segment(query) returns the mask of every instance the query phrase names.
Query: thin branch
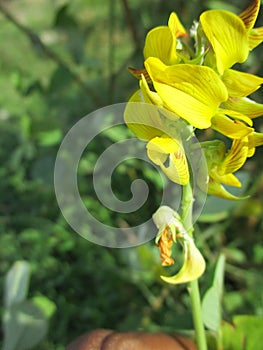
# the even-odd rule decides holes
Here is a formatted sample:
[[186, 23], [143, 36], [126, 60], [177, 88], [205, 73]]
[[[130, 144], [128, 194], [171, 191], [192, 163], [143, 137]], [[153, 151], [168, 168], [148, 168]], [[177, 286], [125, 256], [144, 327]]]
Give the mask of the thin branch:
[[141, 44], [140, 37], [136, 28], [133, 18], [131, 8], [130, 10], [129, 4], [127, 0], [121, 0], [123, 7], [124, 11], [128, 26], [136, 48], [139, 52], [141, 49]]
[[32, 44], [34, 48], [38, 48], [47, 57], [55, 62], [69, 74], [79, 85], [86, 93], [90, 95], [95, 104], [98, 106], [102, 103], [93, 90], [88, 87], [85, 81], [83, 81], [81, 77], [73, 71], [63, 59], [47, 46], [45, 44], [36, 33], [35, 33], [29, 28], [24, 25], [17, 20], [0, 2], [0, 12], [11, 22], [22, 32], [26, 35]]

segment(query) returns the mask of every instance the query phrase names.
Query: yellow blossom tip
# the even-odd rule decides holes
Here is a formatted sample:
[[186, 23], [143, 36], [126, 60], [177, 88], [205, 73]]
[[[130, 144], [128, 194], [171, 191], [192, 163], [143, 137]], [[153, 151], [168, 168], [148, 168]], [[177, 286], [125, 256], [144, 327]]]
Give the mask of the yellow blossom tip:
[[258, 14], [260, 6], [260, 0], [252, 0], [250, 4], [243, 12], [239, 14], [239, 16], [248, 30], [252, 29], [256, 21]]

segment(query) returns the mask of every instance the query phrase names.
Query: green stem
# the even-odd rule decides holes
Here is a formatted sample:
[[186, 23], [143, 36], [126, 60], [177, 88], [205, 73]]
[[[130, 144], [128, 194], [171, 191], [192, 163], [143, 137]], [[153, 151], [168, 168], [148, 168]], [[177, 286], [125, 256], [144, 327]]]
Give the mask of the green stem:
[[[192, 307], [193, 321], [195, 329], [195, 334], [198, 347], [199, 350], [207, 350], [206, 336], [203, 322], [202, 318], [201, 301], [199, 289], [198, 280], [190, 281], [188, 290], [190, 295]], [[193, 232], [192, 216], [193, 202], [194, 200], [191, 185], [190, 183], [183, 187], [182, 210], [182, 215], [181, 215], [183, 222], [185, 228], [186, 228], [189, 235], [192, 236]]]
[[190, 295], [192, 307], [193, 320], [194, 324], [195, 330], [196, 339], [198, 347], [199, 350], [207, 350], [206, 336], [205, 333], [204, 326], [202, 318], [201, 301], [198, 280], [194, 280], [189, 283], [189, 287], [188, 290]]

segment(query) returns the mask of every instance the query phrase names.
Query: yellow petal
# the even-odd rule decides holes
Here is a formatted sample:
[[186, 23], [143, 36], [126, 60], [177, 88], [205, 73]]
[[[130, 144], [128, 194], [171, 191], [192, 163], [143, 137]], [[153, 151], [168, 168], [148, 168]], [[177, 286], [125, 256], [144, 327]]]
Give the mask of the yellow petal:
[[124, 118], [125, 122], [131, 131], [140, 139], [145, 140], [149, 140], [157, 136], [160, 136], [165, 133], [165, 130], [157, 106], [147, 103], [138, 103], [136, 99], [143, 95], [141, 89], [132, 96], [130, 100], [126, 106], [124, 113]]
[[249, 197], [238, 197], [233, 195], [229, 192], [218, 182], [211, 178], [209, 179], [208, 190], [208, 194], [218, 197], [230, 200], [242, 200]]
[[212, 119], [212, 128], [217, 131], [226, 136], [232, 139], [239, 139], [244, 137], [254, 131], [254, 129], [250, 127], [247, 126], [241, 122], [237, 120], [232, 120], [226, 116], [222, 114], [216, 114]]
[[140, 87], [141, 88], [144, 98], [144, 102], [149, 103], [151, 103], [158, 106], [162, 106], [163, 104], [162, 100], [161, 99], [156, 92], [151, 91], [144, 76], [144, 75], [141, 76]]
[[165, 154], [169, 154], [175, 152], [180, 148], [180, 144], [178, 142], [171, 138], [167, 136], [162, 136], [164, 137], [156, 137], [149, 142], [147, 146], [147, 149], [149, 149], [153, 151]]
[[259, 77], [255, 75], [230, 69], [229, 69], [224, 72], [222, 79], [227, 88], [230, 97], [244, 97], [251, 94], [259, 88], [263, 82], [263, 78]]
[[238, 112], [242, 113], [250, 118], [255, 118], [263, 115], [263, 104], [257, 103], [254, 101], [250, 99], [245, 97], [241, 98], [237, 97], [230, 97], [227, 101], [222, 104], [222, 108], [223, 107], [227, 109], [231, 109]]
[[235, 172], [241, 168], [244, 164], [247, 158], [248, 150], [248, 137], [244, 137], [244, 138], [237, 140], [233, 140], [231, 148], [220, 167], [222, 172], [225, 174], [230, 174]]
[[220, 108], [219, 111], [220, 114], [224, 114], [234, 119], [245, 122], [248, 126], [252, 126], [253, 124], [252, 120], [244, 114], [233, 110], [229, 109]]
[[145, 43], [144, 52], [144, 56], [146, 60], [149, 57], [155, 57], [159, 59], [166, 64], [173, 64], [177, 62], [176, 49], [176, 37], [172, 34], [170, 29], [166, 26], [160, 26], [153, 29], [147, 34]]
[[170, 277], [166, 276], [161, 276], [162, 280], [170, 284], [177, 284], [186, 283], [194, 280], [200, 277], [204, 273], [205, 269], [205, 261], [199, 250], [196, 247], [192, 239], [188, 238], [190, 239], [184, 241], [184, 263], [182, 267], [179, 272], [175, 275]]
[[216, 182], [226, 185], [231, 186], [237, 187], [241, 187], [242, 185], [238, 178], [234, 175], [233, 174], [219, 175], [215, 172], [214, 171], [211, 175]]
[[185, 29], [181, 22], [180, 21], [176, 13], [174, 12], [172, 12], [169, 18], [168, 25], [173, 35], [175, 35], [176, 38], [184, 36], [187, 34]]
[[200, 21], [205, 34], [212, 46], [216, 56], [218, 72], [222, 74], [226, 68], [230, 68], [234, 64], [238, 62], [241, 63], [247, 59], [249, 51], [248, 42], [248, 34], [245, 26], [242, 20], [236, 15], [224, 10], [210, 10], [202, 13], [200, 17]]
[[260, 6], [260, 0], [253, 0], [251, 3], [239, 16], [242, 20], [248, 30], [252, 29], [256, 21], [258, 14]]
[[[160, 137], [156, 137], [148, 142], [147, 146], [147, 153], [150, 160], [154, 163], [159, 166], [168, 178], [172, 181], [179, 184], [184, 185], [189, 182], [189, 174], [187, 160], [183, 150], [178, 142], [171, 138], [164, 136]], [[168, 157], [169, 161], [168, 167], [164, 164], [167, 160]]]
[[262, 146], [263, 144], [263, 133], [254, 132], [248, 136], [249, 147], [255, 147]]
[[163, 101], [165, 106], [179, 116], [187, 121], [192, 125], [200, 129], [207, 128], [211, 125], [211, 119], [215, 113], [219, 105], [228, 98], [226, 87], [218, 76], [211, 68], [202, 66], [196, 66], [189, 64], [183, 64], [171, 66], [166, 66], [159, 60], [155, 58], [150, 58], [145, 61], [146, 68], [153, 82], [156, 91]]
[[260, 28], [255, 28], [250, 31], [249, 34], [249, 49], [251, 50], [258, 46], [258, 45], [262, 43], [263, 39], [263, 27], [258, 27]]

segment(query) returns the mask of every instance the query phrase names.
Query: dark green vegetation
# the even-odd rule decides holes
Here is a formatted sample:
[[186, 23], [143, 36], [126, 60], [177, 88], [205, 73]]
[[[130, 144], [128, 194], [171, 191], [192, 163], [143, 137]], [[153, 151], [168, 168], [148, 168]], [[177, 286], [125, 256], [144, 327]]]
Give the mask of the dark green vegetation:
[[[85, 331], [100, 327], [122, 330], [135, 329], [172, 331], [177, 328], [191, 328], [189, 299], [184, 286], [175, 287], [166, 285], [159, 280], [160, 270], [158, 250], [152, 242], [136, 248], [118, 250], [101, 247], [88, 242], [72, 231], [62, 216], [56, 202], [53, 186], [53, 167], [59, 145], [69, 128], [82, 117], [97, 108], [113, 103], [124, 102], [137, 87], [137, 82], [127, 71], [128, 66], [141, 67], [143, 42], [147, 30], [159, 24], [166, 24], [170, 12], [176, 10], [186, 27], [206, 8], [223, 8], [224, 1], [143, 1], [90, 1], [15, 0], [1, 2], [0, 13], [0, 173], [0, 275], [4, 275], [15, 261], [23, 259], [30, 263], [32, 273], [29, 296], [45, 296], [55, 303], [56, 310], [51, 320], [47, 338], [36, 348], [40, 350], [63, 349], [68, 342]], [[219, 253], [223, 252], [226, 257], [225, 292], [224, 297], [224, 318], [229, 321], [235, 314], [247, 314], [263, 316], [263, 217], [263, 175], [263, 148], [259, 148], [244, 170], [248, 191], [252, 194], [251, 199], [237, 203], [212, 200], [209, 210], [215, 205], [216, 211], [212, 213], [204, 212], [196, 231], [199, 246], [207, 261], [207, 273], [201, 280], [201, 288], [203, 292], [210, 286], [214, 267]], [[137, 224], [143, 217], [149, 218], [158, 205], [161, 197], [160, 179], [152, 168], [137, 161], [117, 169], [113, 182], [116, 186], [116, 195], [123, 199], [130, 199], [130, 183], [136, 178], [146, 178], [151, 191], [151, 199], [140, 211], [139, 216], [120, 217], [102, 207], [96, 198], [92, 186], [92, 170], [94, 159], [110, 144], [118, 139], [118, 134], [112, 133], [94, 141], [91, 149], [85, 153], [79, 168], [79, 184], [88, 207], [92, 209], [101, 220], [113, 225], [125, 219], [130, 225]], [[263, 76], [263, 49], [258, 47], [244, 66], [245, 70]], [[226, 6], [237, 13], [246, 5], [244, 1], [233, 1]], [[263, 123], [258, 119], [255, 123], [259, 131], [263, 132]], [[258, 91], [255, 97], [256, 101], [263, 102], [262, 92]], [[11, 14], [11, 18], [3, 14], [2, 5]], [[0, 281], [1, 294], [3, 289], [3, 277]]]

